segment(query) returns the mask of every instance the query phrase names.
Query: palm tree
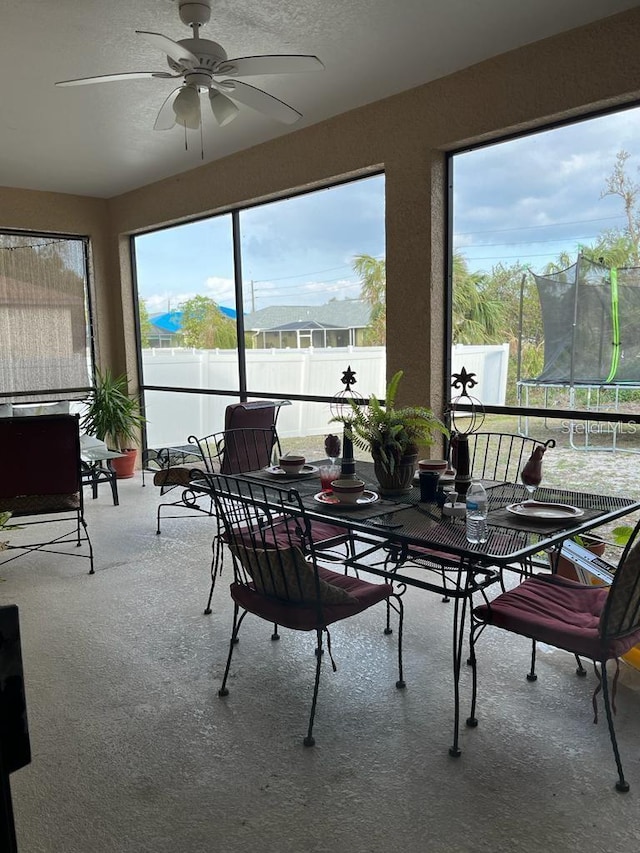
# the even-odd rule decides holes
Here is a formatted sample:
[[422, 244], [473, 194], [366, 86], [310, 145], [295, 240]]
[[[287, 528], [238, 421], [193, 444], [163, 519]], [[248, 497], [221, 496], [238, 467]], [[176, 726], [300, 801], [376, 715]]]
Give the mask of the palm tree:
[[453, 295], [452, 318], [452, 339], [454, 343], [481, 344], [499, 342], [503, 325], [504, 315], [502, 303], [491, 295], [490, 278], [479, 272], [469, 273], [466, 258], [459, 252], [453, 252]]
[[369, 324], [365, 333], [365, 345], [372, 346], [384, 345], [386, 341], [386, 267], [385, 258], [377, 259], [367, 254], [356, 255], [353, 261], [354, 271], [359, 275], [361, 282], [361, 298], [372, 307]]

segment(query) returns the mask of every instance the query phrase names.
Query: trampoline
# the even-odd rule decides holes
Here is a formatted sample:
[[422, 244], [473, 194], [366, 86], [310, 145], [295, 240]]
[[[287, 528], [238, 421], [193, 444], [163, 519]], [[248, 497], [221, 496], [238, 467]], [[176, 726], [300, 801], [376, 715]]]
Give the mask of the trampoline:
[[[529, 407], [529, 391], [534, 388], [543, 390], [544, 408], [548, 407], [550, 391], [561, 389], [568, 393], [569, 408], [575, 409], [578, 392], [582, 401], [580, 407], [589, 411], [619, 411], [622, 391], [640, 389], [640, 267], [612, 269], [579, 255], [575, 264], [562, 271], [543, 276], [533, 274], [540, 304], [544, 337], [544, 365], [536, 378], [521, 378], [523, 333], [520, 329], [517, 388], [519, 406]], [[580, 429], [573, 420], [569, 425], [571, 445], [579, 449], [588, 448], [590, 433], [588, 422], [580, 421]], [[611, 449], [615, 449], [619, 424], [603, 424], [611, 434]], [[584, 443], [578, 448], [573, 441], [579, 431]]]

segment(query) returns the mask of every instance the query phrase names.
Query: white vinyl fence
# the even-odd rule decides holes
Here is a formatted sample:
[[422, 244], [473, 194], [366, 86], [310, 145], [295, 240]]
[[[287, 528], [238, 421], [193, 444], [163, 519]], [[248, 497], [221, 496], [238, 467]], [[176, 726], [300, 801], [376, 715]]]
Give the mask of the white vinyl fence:
[[[386, 355], [384, 347], [349, 347], [326, 349], [282, 349], [247, 350], [247, 386], [251, 388], [289, 395], [333, 396], [344, 389], [341, 378], [348, 366], [356, 373], [357, 383], [354, 387], [364, 398], [373, 393], [382, 399], [385, 393]], [[223, 429], [225, 408], [229, 403], [237, 402], [237, 396], [218, 396], [173, 392], [147, 392], [145, 397], [148, 446], [157, 447], [185, 444], [189, 435], [202, 436]], [[236, 350], [143, 349], [144, 384], [184, 388], [230, 390], [238, 387], [238, 364]], [[505, 403], [508, 345], [497, 347], [453, 347], [453, 372], [458, 372], [463, 366], [478, 375], [479, 383], [474, 393], [480, 390], [486, 403]], [[292, 405], [282, 407], [278, 422], [278, 432], [283, 437], [327, 434], [330, 429], [330, 405], [303, 401], [293, 401]]]

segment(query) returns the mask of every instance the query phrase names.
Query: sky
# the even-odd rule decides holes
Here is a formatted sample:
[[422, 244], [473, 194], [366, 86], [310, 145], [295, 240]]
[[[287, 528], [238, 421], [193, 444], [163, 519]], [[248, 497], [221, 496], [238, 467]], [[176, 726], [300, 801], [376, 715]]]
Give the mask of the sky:
[[[627, 170], [634, 182], [640, 183], [640, 108], [633, 108], [459, 154], [454, 158], [453, 179], [454, 248], [466, 256], [470, 270], [489, 272], [494, 265], [521, 262], [537, 273], [564, 250], [575, 256], [578, 243], [590, 243], [605, 229], [625, 225], [621, 199], [600, 196], [621, 148], [630, 153]], [[276, 305], [315, 305], [334, 299], [357, 298], [360, 284], [353, 268], [353, 258], [360, 253], [384, 258], [384, 175], [379, 175], [256, 207], [240, 212], [244, 312]], [[136, 237], [138, 288], [150, 314], [177, 309], [181, 302], [197, 294], [209, 296], [222, 305], [235, 308], [231, 215], [224, 215]]]
[[[379, 175], [242, 211], [240, 217], [242, 268], [245, 297], [245, 312], [274, 305], [324, 304], [332, 299], [357, 298], [360, 289], [359, 280], [353, 269], [353, 259], [358, 253], [384, 258], [384, 177]], [[235, 308], [231, 215], [225, 215], [135, 238], [139, 295], [146, 300], [149, 313], [176, 309], [181, 301], [197, 293], [210, 296], [219, 304]]]
[[599, 197], [615, 164], [617, 152], [623, 149], [631, 154], [626, 171], [634, 183], [640, 183], [640, 108], [634, 108], [458, 155], [454, 162], [454, 250], [460, 250], [467, 259], [470, 270], [488, 272], [498, 263], [509, 265], [519, 262], [529, 265], [533, 272], [540, 272], [564, 250], [575, 260], [577, 244], [594, 242], [598, 234], [610, 228], [621, 227], [626, 222], [622, 200], [616, 197]]

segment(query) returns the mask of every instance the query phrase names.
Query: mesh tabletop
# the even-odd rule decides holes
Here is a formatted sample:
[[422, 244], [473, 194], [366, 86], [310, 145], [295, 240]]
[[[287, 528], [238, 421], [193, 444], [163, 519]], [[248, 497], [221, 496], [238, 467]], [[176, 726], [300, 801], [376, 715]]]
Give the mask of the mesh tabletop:
[[[584, 513], [575, 518], [550, 521], [532, 521], [512, 515], [505, 510], [507, 506], [528, 499], [528, 494], [522, 486], [514, 484], [502, 484], [488, 488], [489, 535], [486, 543], [471, 544], [466, 541], [466, 524], [464, 518], [445, 518], [437, 504], [422, 503], [413, 494], [408, 498], [414, 505], [404, 509], [400, 508], [384, 517], [389, 538], [409, 547], [426, 545], [485, 562], [506, 563], [532, 554], [541, 549], [558, 543], [568, 536], [582, 532], [639, 508], [639, 503], [627, 498], [542, 488], [536, 491], [536, 500], [542, 502], [560, 503], [580, 508]], [[363, 524], [379, 528], [381, 519], [371, 519]]]

